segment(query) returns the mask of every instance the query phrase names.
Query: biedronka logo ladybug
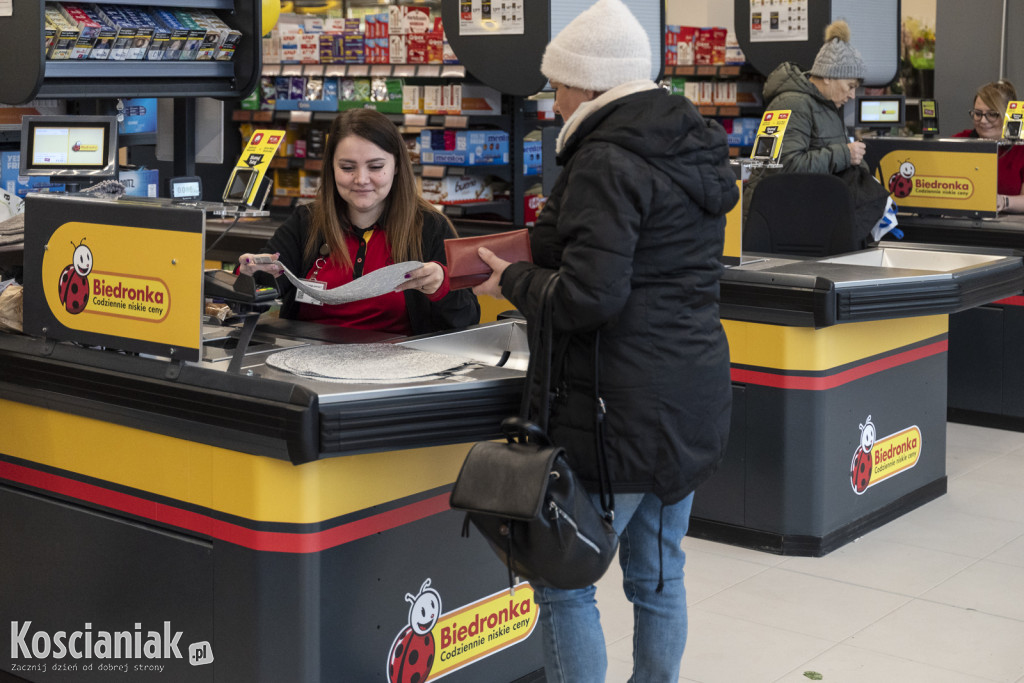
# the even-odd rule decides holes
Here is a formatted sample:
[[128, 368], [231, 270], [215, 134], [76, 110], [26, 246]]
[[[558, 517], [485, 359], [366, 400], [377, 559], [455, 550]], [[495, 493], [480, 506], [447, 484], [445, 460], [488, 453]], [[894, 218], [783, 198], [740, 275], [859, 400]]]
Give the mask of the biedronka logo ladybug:
[[72, 263], [62, 270], [59, 282], [59, 299], [69, 313], [78, 314], [85, 310], [89, 297], [89, 289], [88, 276], [91, 272], [93, 267], [93, 255], [90, 249], [84, 244], [85, 238], [77, 245], [71, 243], [74, 249]]
[[876, 429], [869, 414], [864, 424], [859, 425], [861, 432], [860, 443], [854, 454], [851, 465], [851, 484], [855, 493], [863, 494], [870, 484], [872, 472], [872, 450], [876, 437]]
[[411, 603], [408, 625], [397, 635], [392, 645], [388, 658], [388, 679], [390, 683], [422, 683], [427, 680], [435, 660], [436, 644], [432, 631], [441, 613], [441, 599], [439, 593], [430, 587], [432, 581], [428, 578], [422, 585], [418, 595], [405, 594], [405, 600]]

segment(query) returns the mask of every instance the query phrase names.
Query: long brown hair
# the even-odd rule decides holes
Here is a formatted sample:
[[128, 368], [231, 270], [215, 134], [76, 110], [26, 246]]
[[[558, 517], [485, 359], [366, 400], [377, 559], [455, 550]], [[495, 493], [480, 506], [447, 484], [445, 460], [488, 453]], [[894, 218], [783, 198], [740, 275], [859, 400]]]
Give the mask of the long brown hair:
[[354, 109], [338, 114], [330, 126], [322, 164], [320, 184], [311, 207], [311, 228], [305, 247], [305, 255], [308, 260], [317, 255], [322, 244], [329, 246], [331, 257], [341, 266], [352, 267], [352, 258], [345, 245], [344, 233], [356, 233], [348, 218], [347, 205], [337, 192], [335, 181], [334, 156], [339, 143], [345, 138], [354, 135], [367, 140], [395, 158], [395, 176], [378, 224], [383, 228], [393, 259], [397, 262], [422, 259], [422, 210], [429, 210], [443, 216], [419, 195], [409, 154], [396, 125], [384, 115], [372, 109]]

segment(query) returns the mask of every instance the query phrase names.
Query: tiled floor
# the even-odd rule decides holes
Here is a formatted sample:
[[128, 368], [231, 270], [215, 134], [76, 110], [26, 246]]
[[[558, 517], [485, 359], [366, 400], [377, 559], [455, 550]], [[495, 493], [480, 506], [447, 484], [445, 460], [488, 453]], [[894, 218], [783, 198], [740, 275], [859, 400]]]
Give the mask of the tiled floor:
[[[684, 540], [690, 627], [679, 681], [698, 683], [798, 683], [813, 680], [807, 673], [818, 673], [824, 683], [1024, 683], [1024, 434], [950, 423], [948, 427], [947, 456], [948, 494], [821, 558], [783, 557], [691, 538]], [[631, 608], [620, 590], [621, 575], [616, 564], [599, 585], [598, 596], [609, 654], [608, 683], [626, 682], [631, 668]]]

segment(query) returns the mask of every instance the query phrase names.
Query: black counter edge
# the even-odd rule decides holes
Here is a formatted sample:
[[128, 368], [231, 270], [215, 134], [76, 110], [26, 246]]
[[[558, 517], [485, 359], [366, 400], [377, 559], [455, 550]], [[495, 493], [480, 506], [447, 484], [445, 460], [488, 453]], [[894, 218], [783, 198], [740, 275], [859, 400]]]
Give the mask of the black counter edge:
[[[251, 454], [283, 459], [299, 464], [319, 458], [319, 445], [316, 441], [318, 418], [318, 396], [302, 387], [256, 378], [198, 371], [194, 368], [91, 350], [94, 365], [83, 365], [80, 361], [10, 350], [10, 339], [0, 345], [0, 384], [3, 398], [29, 404]], [[89, 349], [68, 349], [56, 344], [52, 355], [74, 356]], [[103, 367], [111, 361], [132, 366], [131, 373]], [[19, 344], [43, 348], [46, 343], [25, 337]], [[215, 379], [219, 386], [210, 386]]]

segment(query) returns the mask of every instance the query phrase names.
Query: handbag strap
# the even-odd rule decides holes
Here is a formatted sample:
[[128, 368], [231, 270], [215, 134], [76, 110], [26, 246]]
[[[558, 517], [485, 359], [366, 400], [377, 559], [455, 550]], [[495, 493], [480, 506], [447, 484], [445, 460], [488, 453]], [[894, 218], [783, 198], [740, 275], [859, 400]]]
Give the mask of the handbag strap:
[[[538, 410], [535, 422], [546, 434], [550, 415], [553, 344], [553, 292], [560, 275], [554, 271], [542, 287], [539, 313], [534, 324], [529, 325], [531, 356], [527, 371], [526, 384], [521, 403], [520, 414], [525, 419], [529, 420], [531, 397], [538, 391]], [[595, 456], [597, 461], [599, 478], [599, 493], [602, 510], [609, 522], [614, 518], [614, 495], [612, 491], [605, 447], [605, 423], [606, 407], [599, 391], [599, 349], [600, 331], [595, 329], [593, 351], [593, 382], [595, 413]]]

